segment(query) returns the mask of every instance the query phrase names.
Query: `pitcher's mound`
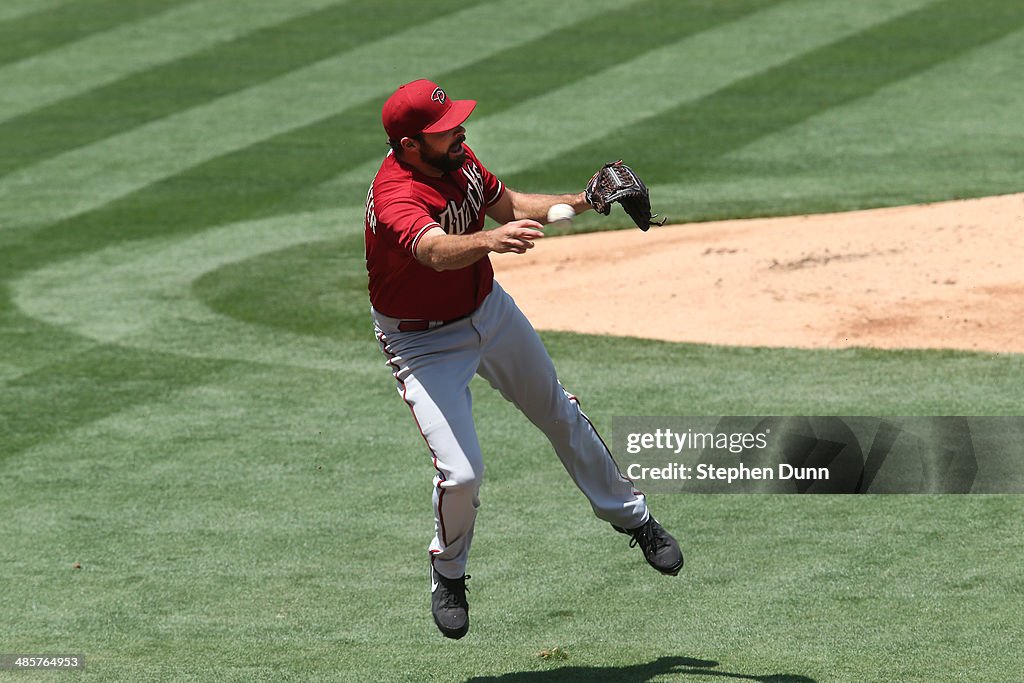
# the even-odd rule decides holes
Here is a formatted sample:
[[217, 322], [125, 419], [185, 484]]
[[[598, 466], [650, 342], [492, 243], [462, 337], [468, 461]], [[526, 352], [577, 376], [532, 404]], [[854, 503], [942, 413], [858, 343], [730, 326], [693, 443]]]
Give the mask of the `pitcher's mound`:
[[948, 348], [995, 352], [1024, 352], [1024, 194], [825, 215], [727, 221], [599, 233], [544, 239], [525, 255], [491, 255], [497, 277], [538, 329], [570, 331], [714, 344], [814, 348], [872, 347], [885, 348]]

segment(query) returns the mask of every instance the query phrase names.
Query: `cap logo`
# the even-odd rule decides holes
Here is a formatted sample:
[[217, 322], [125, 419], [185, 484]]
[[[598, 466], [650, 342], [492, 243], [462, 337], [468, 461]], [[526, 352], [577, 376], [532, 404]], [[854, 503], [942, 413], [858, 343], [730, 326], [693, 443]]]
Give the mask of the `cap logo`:
[[444, 90], [439, 87], [433, 91], [431, 96], [431, 100], [437, 102], [442, 105], [446, 102], [447, 96]]

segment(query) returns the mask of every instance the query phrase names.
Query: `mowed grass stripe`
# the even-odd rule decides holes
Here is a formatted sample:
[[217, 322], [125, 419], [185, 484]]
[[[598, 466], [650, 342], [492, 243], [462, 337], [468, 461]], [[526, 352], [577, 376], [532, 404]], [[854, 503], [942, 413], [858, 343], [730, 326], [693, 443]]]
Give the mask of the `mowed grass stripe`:
[[[1004, 87], [1017, 75], [1020, 59], [1024, 54], [1024, 30], [1024, 26], [1005, 36], [965, 51], [911, 76], [886, 85], [868, 96], [818, 113], [796, 125], [760, 138], [728, 153], [724, 161], [763, 164], [771, 156], [773, 167], [785, 166], [798, 170], [810, 170], [804, 160], [815, 158], [818, 165], [839, 152], [860, 158], [866, 163], [875, 164], [881, 155], [898, 156], [894, 163], [905, 163], [907, 149], [923, 155], [942, 154], [951, 146], [960, 159], [976, 157], [989, 163], [1018, 159], [1014, 143], [1024, 134], [1024, 120], [1017, 115], [1024, 110], [1024, 89]], [[972, 148], [971, 143], [984, 143], [981, 149]], [[878, 111], [886, 111], [886, 117], [876, 116]]]
[[686, 185], [713, 180], [726, 182], [749, 171], [742, 160], [722, 161], [727, 154], [830, 110], [847, 105], [1021, 29], [1024, 24], [1024, 4], [990, 0], [963, 3], [959, 0], [946, 0], [923, 7], [749, 77], [694, 102], [688, 102], [643, 120], [643, 125], [611, 132], [606, 139], [585, 145], [532, 172], [554, 179], [586, 166], [604, 149], [643, 150], [643, 164], [653, 169], [644, 176], [653, 183]]
[[[589, 74], [634, 60], [643, 54], [776, 4], [780, 0], [759, 0], [740, 3], [708, 3], [701, 0], [657, 0], [593, 17], [572, 27], [570, 33], [578, 38], [573, 50], [566, 50], [564, 44], [546, 36], [499, 53], [474, 64], [437, 76], [453, 96], [477, 99], [480, 105], [467, 125], [470, 145], [475, 147], [477, 122], [537, 97], [543, 93], [560, 89]], [[363, 143], [342, 166], [325, 154], [317, 169], [321, 175], [318, 185], [296, 196], [284, 211], [344, 204], [361, 201], [377, 165], [386, 150], [379, 142], [380, 107], [374, 102], [342, 117], [336, 117], [289, 134], [291, 143], [281, 139], [281, 148], [290, 143], [309, 147], [316, 139], [335, 137], [346, 127], [363, 131]], [[256, 147], [246, 150], [250, 164], [257, 164], [267, 152]], [[607, 114], [614, 119], [616, 94], [610, 90]], [[560, 179], [546, 189], [553, 192], [565, 185], [565, 179]], [[477, 148], [489, 165], [489, 148]], [[544, 135], [543, 121], [530, 135]], [[558, 116], [557, 110], [548, 110], [547, 115]]]
[[[458, 68], [581, 19], [622, 5], [622, 0], [570, 1], [552, 4], [538, 0], [503, 0], [482, 6], [472, 7], [410, 28], [274, 80], [23, 169], [0, 179], [0, 215], [6, 225], [54, 222], [100, 206], [202, 162], [385, 95], [393, 88], [395, 82]], [[381, 17], [393, 29], [395, 17]]]
[[45, 12], [68, 1], [69, 0], [5, 0], [0, 6], [0, 21], [8, 21], [29, 15], [38, 13]]
[[[325, 369], [346, 367], [350, 360], [338, 354], [338, 341], [349, 339], [372, 341], [360, 229], [362, 209], [355, 207], [240, 222], [172, 240], [161, 238], [123, 243], [32, 271], [11, 284], [11, 300], [27, 317], [102, 343], [113, 343], [190, 356], [220, 358]], [[208, 274], [238, 263], [278, 253], [303, 243], [325, 251], [320, 258], [338, 267], [314, 298], [330, 301], [327, 326], [332, 332], [329, 338], [316, 339], [279, 328], [248, 325], [213, 311], [192, 292], [193, 284]], [[296, 271], [289, 288], [311, 287], [309, 268]], [[229, 293], [218, 291], [214, 277], [202, 293], [214, 301]], [[352, 322], [350, 329], [343, 329], [339, 317]], [[257, 307], [271, 306], [271, 301], [254, 301]]]
[[[76, 117], [89, 121], [91, 113], [90, 101], [68, 99], [92, 89], [119, 81], [123, 90], [113, 89], [101, 95], [109, 98], [107, 116], [110, 123], [128, 127], [132, 119], [120, 110], [128, 94], [129, 101], [151, 95], [144, 88], [149, 83], [132, 81], [128, 76], [249, 33], [331, 5], [344, 4], [348, 0], [295, 0], [286, 4], [275, 0], [247, 0], [244, 12], [239, 12], [239, 2], [231, 0], [209, 0], [187, 4], [151, 18], [121, 26], [0, 69], [0, 121], [32, 114], [0, 130], [0, 138], [7, 140], [28, 139], [28, 143], [53, 148], [54, 144], [44, 133], [59, 135], [63, 132], [53, 119], [62, 115], [64, 125], [74, 125]], [[197, 68], [189, 76], [200, 80], [199, 85], [183, 78], [181, 73], [158, 72], [153, 75], [164, 79], [164, 91], [189, 93], [207, 84], [211, 76], [230, 77], [237, 71], [248, 72], [252, 63], [236, 64], [232, 60], [236, 55], [228, 50], [223, 63], [182, 62]], [[305, 53], [310, 47], [309, 41], [295, 41], [296, 52]], [[59, 106], [39, 112], [35, 109], [62, 101]], [[290, 54], [277, 55], [287, 65]], [[344, 37], [340, 35], [339, 52], [344, 46]], [[111, 110], [117, 110], [117, 116], [110, 116]], [[331, 22], [331, 15], [320, 19]]]
[[[586, 177], [613, 155], [627, 156], [630, 148], [612, 147], [605, 138], [614, 130], [629, 127], [681, 103], [697, 100], [737, 81], [920, 6], [932, 0], [868, 0], [853, 4], [801, 0], [773, 6], [647, 52], [633, 59], [582, 77], [563, 87], [540, 94], [492, 116], [475, 119], [468, 128], [471, 142], [492, 171], [507, 179], [514, 173], [547, 164], [566, 152], [591, 141], [600, 146], [584, 166], [554, 179], [561, 186], [568, 177]], [[320, 191], [326, 193], [349, 188], [357, 179], [372, 176], [376, 162], [369, 162], [330, 181]]]
[[[1017, 78], [1024, 41], [1023, 29], [915, 75], [887, 86], [865, 98], [823, 111], [796, 125], [764, 137], [728, 153], [705, 169], [704, 180], [652, 187], [660, 203], [675, 203], [679, 217], [706, 219], [741, 214], [782, 215], [939, 201], [956, 197], [978, 197], [1018, 192], [1022, 190], [1017, 143], [1024, 133], [1024, 90], [1005, 87]], [[730, 168], [734, 176], [723, 180]]]
[[173, 355], [103, 344], [73, 356], [65, 355], [59, 363], [54, 363], [6, 382], [0, 396], [0, 422], [3, 426], [0, 461], [34, 445], [47, 441], [64, 432], [163, 397], [172, 391], [210, 381], [214, 374], [234, 364], [228, 361], [191, 359]]
[[[49, 254], [55, 230], [72, 236], [82, 248], [96, 248], [104, 239], [96, 230], [107, 232], [109, 224], [118, 223], [137, 236], [201, 230], [205, 227], [312, 208], [357, 204], [362, 201], [371, 175], [356, 178], [350, 187], [312, 197], [305, 192], [347, 168], [364, 164], [366, 159], [380, 160], [385, 150], [380, 120], [380, 101], [375, 99], [338, 114], [203, 163], [143, 189], [122, 200], [71, 220], [35, 238]], [[438, 76], [453, 97], [479, 97], [481, 111], [500, 111], [547, 89], [558, 88], [578, 78], [581, 58], [592, 69], [610, 66], [633, 57], [638, 44], [651, 47], [725, 22], [769, 4], [770, 0], [723, 9], [698, 2], [681, 3], [661, 0], [594, 16], [570, 27], [573, 33], [588, 36], [593, 47], [582, 54], [564, 50], [562, 44], [545, 35], [501, 51], [478, 62]], [[549, 67], [529, 78], [522, 78], [539, 60]]]
[[[762, 73], [791, 60], [928, 4], [932, 0], [865, 0], [855, 3], [824, 3], [817, 0], [802, 0], [779, 5], [650, 53], [638, 59], [581, 80], [558, 91], [550, 92], [477, 124], [472, 132], [481, 145], [487, 145], [490, 166], [506, 175], [545, 164], [584, 143], [600, 141], [600, 149], [594, 150], [586, 168], [606, 161], [609, 154], [626, 155], [632, 148], [647, 154], [648, 148], [615, 147], [605, 138], [616, 129], [642, 128], [648, 119], [685, 103], [700, 100], [738, 81]], [[616, 107], [614, 116], [608, 114], [608, 93], [631, 105]]]
[[[4, 158], [0, 159], [0, 175], [81, 146], [86, 145], [272, 79], [390, 34], [390, 26], [372, 20], [380, 13], [372, 4], [335, 4], [288, 20], [281, 8], [298, 9], [301, 5], [285, 5], [272, 0], [265, 12], [259, 14], [259, 23], [273, 23], [275, 16], [287, 20], [113, 82], [0, 124], [0, 136], [10, 141]], [[212, 24], [209, 31], [184, 31], [173, 34], [188, 38], [179, 46], [181, 53], [200, 48], [226, 35], [235, 8], [226, 3], [221, 9], [223, 24]], [[437, 15], [441, 6], [418, 4], [407, 13], [409, 20], [426, 20]], [[108, 57], [117, 62], [115, 54], [102, 55], [95, 67], [101, 73]], [[173, 53], [159, 48], [148, 56], [158, 60]], [[307, 6], [326, 5], [325, 0], [304, 0]], [[201, 22], [201, 12], [194, 8], [190, 18]], [[193, 41], [195, 34], [210, 40]], [[254, 19], [250, 28], [258, 28]], [[448, 0], [449, 8], [457, 4]]]
[[121, 0], [73, 0], [60, 5], [0, 22], [0, 64], [11, 63], [83, 38], [89, 35], [110, 29], [123, 23], [134, 21], [165, 11], [187, 0], [135, 0], [128, 2]]
[[[0, 348], [3, 352], [0, 356], [0, 388], [7, 381], [72, 354], [79, 353], [95, 346], [95, 341], [72, 332], [27, 316], [14, 305], [11, 298], [13, 294], [9, 283], [0, 281]], [[0, 424], [0, 435], [4, 431]]]

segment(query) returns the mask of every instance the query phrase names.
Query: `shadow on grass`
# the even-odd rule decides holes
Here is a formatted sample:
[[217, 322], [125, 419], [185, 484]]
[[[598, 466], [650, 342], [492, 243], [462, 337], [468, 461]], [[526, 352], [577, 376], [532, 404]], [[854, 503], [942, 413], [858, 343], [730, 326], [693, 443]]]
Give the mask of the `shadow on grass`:
[[812, 679], [804, 676], [791, 674], [773, 674], [761, 676], [717, 670], [718, 662], [685, 657], [661, 657], [654, 661], [644, 664], [615, 667], [563, 667], [546, 671], [517, 672], [494, 676], [475, 677], [468, 679], [466, 683], [553, 683], [567, 681], [576, 681], [592, 683], [644, 683], [658, 676], [673, 674], [680, 676], [707, 677], [753, 681], [761, 683], [817, 683]]

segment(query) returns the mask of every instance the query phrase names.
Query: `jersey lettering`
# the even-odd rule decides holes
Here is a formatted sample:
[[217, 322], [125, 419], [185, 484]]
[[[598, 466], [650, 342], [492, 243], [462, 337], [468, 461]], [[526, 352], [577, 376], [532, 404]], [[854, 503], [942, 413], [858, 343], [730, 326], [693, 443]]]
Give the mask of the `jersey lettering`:
[[366, 212], [365, 216], [367, 225], [372, 233], [376, 235], [377, 219], [374, 209], [373, 188], [372, 183], [368, 191], [366, 202]]
[[405, 319], [449, 320], [465, 316], [480, 306], [493, 288], [493, 270], [487, 256], [466, 267], [452, 270], [436, 271], [416, 259], [417, 244], [424, 234], [436, 225], [450, 235], [469, 235], [483, 228], [487, 208], [499, 200], [504, 190], [503, 184], [481, 163], [467, 145], [465, 162], [458, 168], [438, 176], [425, 173], [399, 161], [390, 152], [386, 155], [366, 197], [364, 233], [370, 300], [376, 310], [386, 315]]
[[467, 181], [465, 201], [457, 205], [454, 200], [449, 200], [438, 221], [448, 235], [458, 235], [465, 234], [469, 228], [475, 224], [484, 203], [484, 184], [482, 172], [476, 163], [467, 163], [461, 170]]

